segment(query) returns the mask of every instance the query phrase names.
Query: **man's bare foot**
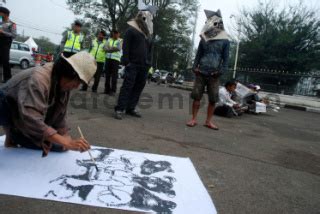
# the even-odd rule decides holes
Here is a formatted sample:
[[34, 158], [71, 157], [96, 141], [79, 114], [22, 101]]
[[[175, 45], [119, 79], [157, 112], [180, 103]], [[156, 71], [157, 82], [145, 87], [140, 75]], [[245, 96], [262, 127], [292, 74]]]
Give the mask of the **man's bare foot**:
[[195, 127], [197, 124], [196, 120], [193, 119], [186, 124], [188, 127]]
[[219, 130], [219, 128], [214, 124], [210, 121], [206, 121], [204, 126], [210, 129], [215, 130]]
[[14, 143], [10, 138], [6, 136], [5, 142], [4, 146], [7, 148], [17, 148], [18, 147], [17, 144]]

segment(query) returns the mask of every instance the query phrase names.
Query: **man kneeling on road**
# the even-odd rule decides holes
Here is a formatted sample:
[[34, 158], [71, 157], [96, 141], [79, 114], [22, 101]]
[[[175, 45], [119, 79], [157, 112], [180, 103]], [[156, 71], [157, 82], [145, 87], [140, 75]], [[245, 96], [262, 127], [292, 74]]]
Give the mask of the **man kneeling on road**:
[[68, 58], [61, 57], [54, 63], [48, 63], [42, 67], [37, 67], [21, 72], [15, 76], [0, 88], [0, 126], [3, 126], [6, 136], [5, 147], [21, 147], [43, 151], [43, 156], [47, 155], [49, 151], [61, 152], [66, 150], [85, 151], [91, 148], [86, 139], [72, 139], [68, 132], [68, 128], [66, 122], [66, 113], [71, 90], [78, 88], [81, 83], [88, 83], [95, 73], [96, 69], [96, 63], [94, 58], [87, 52], [80, 52]]
[[224, 27], [220, 10], [216, 12], [205, 10], [207, 20], [201, 34], [201, 39], [193, 67], [196, 77], [193, 90], [191, 96], [194, 100], [192, 110], [192, 120], [187, 123], [187, 126], [192, 127], [197, 126], [197, 116], [200, 106], [200, 102], [206, 87], [208, 93], [209, 101], [205, 126], [214, 130], [218, 130], [217, 126], [211, 122], [216, 102], [218, 102], [219, 78], [223, 73], [227, 71], [230, 45], [228, 34], [224, 31]]

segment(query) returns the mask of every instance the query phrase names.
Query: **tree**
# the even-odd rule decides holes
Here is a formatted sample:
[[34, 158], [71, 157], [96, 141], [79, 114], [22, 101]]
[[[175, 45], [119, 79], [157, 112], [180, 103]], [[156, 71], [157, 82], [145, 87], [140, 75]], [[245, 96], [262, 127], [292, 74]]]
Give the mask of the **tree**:
[[[184, 0], [181, 4], [175, 3], [171, 0], [146, 0], [146, 3], [159, 6], [159, 10], [154, 20], [154, 33], [153, 38], [155, 42], [153, 59], [154, 65], [163, 69], [173, 70], [173, 68], [182, 69], [186, 67], [188, 63], [186, 63], [188, 57], [191, 44], [190, 37], [192, 27], [189, 22], [190, 17], [195, 13], [197, 6], [197, 1], [188, 0]], [[100, 1], [80, 0], [67, 0], [67, 3], [76, 15], [82, 15], [85, 22], [90, 23], [91, 28], [91, 32], [95, 32], [101, 28], [110, 30], [117, 29], [121, 32], [124, 33], [127, 27], [127, 21], [133, 18], [136, 14], [138, 10], [138, 0], [104, 0]]]
[[[34, 38], [34, 40], [38, 46], [39, 48], [39, 52], [44, 53], [55, 53], [57, 47], [58, 46], [49, 40], [51, 39], [42, 36], [38, 38]], [[18, 36], [14, 39], [17, 41], [21, 42], [25, 42], [29, 37], [28, 36], [16, 35]]]
[[125, 30], [122, 29], [127, 21], [137, 12], [137, 7], [138, 1], [126, 0], [104, 0], [100, 1], [94, 0], [67, 0], [67, 3], [72, 11], [77, 15], [82, 15], [86, 21], [90, 21], [93, 28], [97, 29], [98, 28], [108, 29], [110, 31], [113, 29], [117, 29], [121, 31]]
[[25, 36], [18, 34], [14, 40], [20, 42], [24, 42], [30, 37], [26, 36]]
[[304, 6], [302, 1], [296, 5], [287, 7], [279, 10], [277, 6], [272, 0], [265, 3], [259, 1], [259, 5], [255, 8], [251, 10], [247, 9], [243, 9], [239, 18], [239, 23], [242, 35], [240, 46], [240, 58], [239, 62], [241, 67], [248, 67], [283, 70], [288, 71], [292, 73], [297, 72], [308, 72], [313, 69], [320, 69], [318, 61], [320, 52], [320, 36], [319, 34], [320, 22], [316, 15], [316, 12]]
[[189, 17], [194, 17], [197, 9], [197, 1], [185, 1], [184, 3], [178, 6], [172, 4], [159, 6], [160, 10], [155, 18], [154, 24], [156, 37], [155, 48], [154, 62], [156, 67], [172, 71], [173, 70], [182, 70], [186, 69], [188, 65], [188, 61], [193, 52], [189, 49], [192, 45], [191, 37], [192, 29], [192, 23]]
[[34, 42], [35, 41], [39, 48], [39, 52], [44, 53], [53, 53], [51, 54], [55, 53], [57, 46], [57, 45], [51, 42], [49, 38], [41, 36], [42, 37], [37, 38], [34, 38]]

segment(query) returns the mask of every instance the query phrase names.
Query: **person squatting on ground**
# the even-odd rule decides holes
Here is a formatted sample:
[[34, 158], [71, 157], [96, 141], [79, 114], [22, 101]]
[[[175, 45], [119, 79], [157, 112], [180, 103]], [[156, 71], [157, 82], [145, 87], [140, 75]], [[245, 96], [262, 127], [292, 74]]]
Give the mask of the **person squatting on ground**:
[[117, 88], [118, 72], [121, 59], [122, 40], [120, 38], [120, 33], [116, 30], [112, 30], [112, 36], [107, 42], [104, 48], [105, 51], [107, 52], [106, 57], [105, 70], [104, 72], [106, 76], [105, 86], [105, 90], [104, 93], [113, 96], [116, 94]]
[[[98, 33], [97, 38], [93, 40], [91, 44], [89, 49], [89, 53], [94, 57], [97, 63], [97, 70], [94, 76], [94, 83], [92, 87], [92, 92], [96, 93], [98, 88], [101, 76], [104, 69], [104, 65], [106, 60], [106, 53], [104, 49], [104, 48], [107, 43], [106, 38], [105, 40], [106, 34], [107, 33], [103, 30], [100, 30]], [[83, 91], [87, 91], [88, 87], [88, 85], [84, 84], [81, 90]]]
[[256, 111], [257, 102], [258, 103], [262, 103], [266, 105], [268, 105], [270, 104], [268, 100], [265, 98], [260, 98], [259, 93], [261, 89], [261, 88], [259, 85], [249, 84], [248, 87], [251, 91], [251, 92], [248, 96], [244, 97], [244, 104], [248, 106], [248, 108], [247, 112], [250, 113], [255, 113]]
[[218, 130], [218, 128], [215, 124], [211, 122], [213, 116], [215, 105], [219, 99], [219, 78], [223, 73], [227, 72], [230, 44], [228, 34], [225, 32], [222, 17], [219, 9], [217, 12], [205, 10], [207, 21], [201, 33], [201, 39], [193, 66], [193, 70], [196, 76], [193, 90], [190, 97], [193, 99], [192, 114], [192, 119], [187, 124], [187, 126], [192, 127], [197, 126], [197, 116], [200, 106], [200, 102], [206, 88], [208, 95], [209, 101], [205, 126], [211, 129]]
[[16, 24], [9, 19], [10, 12], [7, 8], [3, 7], [0, 7], [0, 65], [2, 65], [3, 69], [3, 80], [4, 84], [6, 82], [12, 77], [11, 72], [11, 67], [9, 62], [10, 60], [10, 50], [13, 39], [16, 37], [17, 33]]
[[129, 27], [125, 35], [123, 45], [123, 51], [122, 62], [125, 67], [125, 78], [119, 94], [118, 102], [115, 108], [115, 118], [121, 120], [124, 112], [129, 115], [140, 118], [141, 114], [136, 109], [141, 94], [146, 84], [148, 71], [151, 66], [151, 58], [153, 26], [153, 18], [158, 8], [154, 6], [148, 6], [147, 8], [140, 10], [134, 20], [128, 22]]
[[4, 129], [6, 136], [5, 147], [23, 147], [43, 151], [43, 156], [47, 155], [49, 151], [53, 151], [60, 152], [68, 150], [83, 151], [90, 149], [90, 146], [85, 139], [72, 139], [68, 132], [69, 129], [66, 122], [67, 108], [70, 96], [70, 91], [79, 87], [82, 82], [87, 84], [93, 76], [96, 70], [96, 63], [93, 57], [87, 52], [80, 52], [68, 58], [61, 57], [54, 63], [48, 63], [43, 66], [37, 67], [21, 72], [16, 75], [0, 88], [0, 124]]
[[234, 81], [228, 81], [225, 85], [224, 87], [220, 88], [219, 93], [219, 101], [216, 105], [216, 108], [214, 114], [216, 115], [230, 118], [234, 116], [238, 116], [242, 115], [243, 112], [241, 108], [241, 105], [232, 99], [232, 97], [235, 92], [237, 85], [238, 84]]

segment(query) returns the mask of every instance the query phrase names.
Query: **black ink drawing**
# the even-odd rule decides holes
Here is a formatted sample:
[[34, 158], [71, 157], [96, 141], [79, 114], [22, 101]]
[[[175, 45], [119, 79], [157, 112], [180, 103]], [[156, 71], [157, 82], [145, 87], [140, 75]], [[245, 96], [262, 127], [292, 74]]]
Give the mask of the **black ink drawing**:
[[[166, 161], [159, 161], [145, 160], [141, 163], [136, 164], [128, 158], [124, 156], [118, 157], [112, 157], [114, 150], [108, 149], [93, 149], [92, 151], [99, 154], [95, 159], [99, 169], [97, 172], [95, 165], [89, 160], [77, 160], [77, 165], [81, 166], [84, 170], [78, 175], [63, 175], [51, 181], [52, 189], [48, 191], [45, 197], [50, 198], [68, 199], [77, 198], [82, 201], [95, 200], [109, 207], [131, 207], [139, 210], [150, 211], [169, 214], [173, 212], [177, 205], [172, 200], [176, 195], [174, 188], [175, 178], [167, 175], [174, 172], [171, 167], [171, 163]], [[62, 186], [64, 191], [59, 191]], [[162, 198], [167, 197], [167, 200]]]

